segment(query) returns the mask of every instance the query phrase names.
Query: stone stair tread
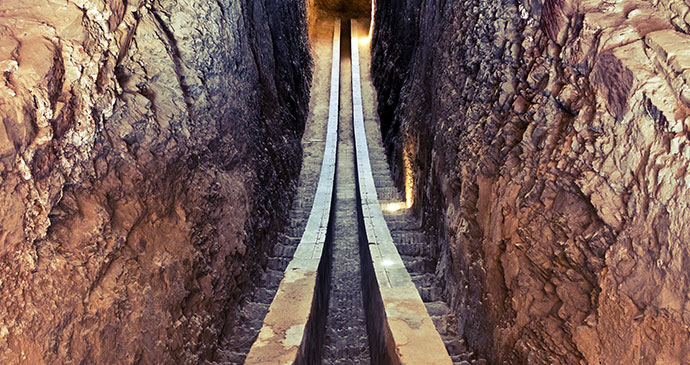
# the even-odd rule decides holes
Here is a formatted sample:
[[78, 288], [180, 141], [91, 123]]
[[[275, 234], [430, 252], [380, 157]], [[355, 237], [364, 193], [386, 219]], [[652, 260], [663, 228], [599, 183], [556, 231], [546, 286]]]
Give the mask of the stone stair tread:
[[296, 239], [294, 244], [292, 238], [286, 238], [283, 242], [289, 242], [289, 244], [278, 244], [274, 246], [273, 253], [273, 257], [289, 258], [293, 257], [296, 250], [297, 245], [299, 241]]
[[266, 304], [270, 305], [276, 293], [276, 290], [270, 289], [263, 287], [256, 289], [253, 296], [253, 301], [264, 304]]
[[[268, 312], [269, 304], [253, 301], [248, 301], [243, 304], [240, 312], [241, 316], [249, 320], [256, 319], [257, 315], [259, 315]], [[261, 323], [263, 320], [263, 316], [262, 316]]]
[[454, 355], [450, 357], [454, 365], [472, 365], [472, 363], [466, 360], [465, 356], [463, 355]]
[[265, 271], [260, 285], [269, 288], [277, 288], [284, 276], [284, 270], [274, 270], [269, 268]]
[[450, 355], [451, 354], [460, 354], [471, 355], [471, 353], [467, 354], [466, 352], [467, 350], [465, 345], [464, 340], [460, 339], [456, 336], [450, 336], [442, 335], [442, 339]]
[[408, 242], [398, 243], [401, 241], [396, 241], [394, 237], [394, 242], [396, 243], [396, 247], [398, 251], [401, 256], [418, 257], [422, 256], [426, 254], [428, 248], [426, 244], [420, 243], [406, 243]]
[[419, 287], [428, 287], [432, 286], [435, 280], [435, 278], [434, 274], [428, 273], [410, 273], [412, 281], [416, 284], [415, 285]]
[[397, 223], [416, 224], [420, 223], [418, 219], [413, 215], [403, 211], [399, 210], [400, 211], [392, 212], [384, 211], [384, 217], [388, 223]]
[[421, 273], [428, 272], [427, 267], [427, 262], [425, 258], [421, 257], [412, 257], [405, 255], [401, 255], [405, 266], [408, 272], [415, 273]]
[[446, 303], [442, 301], [434, 301], [432, 302], [426, 302], [425, 305], [430, 316], [444, 316], [450, 314], [450, 309]]
[[432, 302], [441, 300], [442, 298], [440, 289], [433, 286], [429, 287], [420, 287], [418, 286], [417, 288], [420, 295], [422, 299], [425, 303], [428, 302]]
[[268, 268], [273, 270], [280, 271], [284, 271], [287, 266], [291, 260], [291, 258], [289, 257], [269, 257], [268, 260]]
[[219, 360], [214, 363], [219, 364], [244, 364], [247, 354], [246, 353], [227, 350], [218, 350], [218, 356]]

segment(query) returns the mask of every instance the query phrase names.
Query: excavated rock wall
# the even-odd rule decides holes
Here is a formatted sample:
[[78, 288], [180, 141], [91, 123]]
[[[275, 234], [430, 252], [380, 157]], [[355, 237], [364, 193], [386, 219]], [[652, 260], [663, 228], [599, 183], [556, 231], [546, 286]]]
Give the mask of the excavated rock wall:
[[686, 197], [690, 192], [688, 129], [690, 125], [690, 45], [688, 5], [682, 1], [600, 1], [574, 0], [486, 1], [376, 0], [373, 67], [385, 140], [400, 185], [412, 185], [416, 210], [422, 215], [432, 243], [438, 251], [437, 277], [446, 284], [445, 294], [458, 316], [458, 325], [472, 350], [494, 362], [549, 363], [686, 363], [690, 361], [690, 261], [690, 209]]
[[300, 139], [307, 113], [310, 59], [306, 35], [305, 3], [299, 0], [208, 0], [2, 0], [0, 6], [0, 256], [0, 363], [193, 363], [213, 359], [221, 333], [230, 331], [236, 305], [266, 262], [266, 255], [286, 218], [282, 213], [288, 210], [301, 160]]
[[331, 15], [337, 16], [346, 19], [350, 18], [365, 17], [369, 16], [371, 12], [371, 0], [306, 0], [317, 9], [325, 12]]

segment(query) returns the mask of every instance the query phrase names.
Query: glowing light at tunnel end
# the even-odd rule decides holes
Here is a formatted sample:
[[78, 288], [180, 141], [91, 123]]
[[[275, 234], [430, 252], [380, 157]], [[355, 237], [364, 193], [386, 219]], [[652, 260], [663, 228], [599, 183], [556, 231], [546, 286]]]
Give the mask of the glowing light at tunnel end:
[[375, 0], [371, 0], [371, 5], [370, 24], [369, 31], [366, 37], [362, 37], [359, 39], [359, 43], [362, 44], [367, 44], [371, 42], [373, 34], [374, 26], [375, 3]]
[[404, 178], [405, 192], [405, 199], [406, 205], [408, 209], [412, 207], [414, 203], [414, 181], [412, 165], [411, 157], [407, 147], [405, 147], [403, 155]]

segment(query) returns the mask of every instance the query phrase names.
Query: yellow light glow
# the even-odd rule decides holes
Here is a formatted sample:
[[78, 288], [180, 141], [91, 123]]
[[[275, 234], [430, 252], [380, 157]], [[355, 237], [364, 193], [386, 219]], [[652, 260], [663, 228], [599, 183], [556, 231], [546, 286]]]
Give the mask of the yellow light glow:
[[382, 204], [382, 209], [388, 212], [394, 213], [402, 209], [408, 208], [407, 203], [405, 202], [394, 202], [390, 203], [386, 203]]
[[412, 167], [411, 157], [407, 147], [406, 147], [403, 154], [404, 174], [405, 191], [406, 205], [407, 208], [411, 208], [414, 203], [414, 181]]
[[369, 28], [368, 35], [359, 39], [359, 43], [362, 44], [368, 44], [371, 42], [373, 33], [374, 25], [375, 2], [376, 1], [372, 0], [371, 2], [370, 28], [369, 26]]
[[382, 265], [385, 266], [390, 266], [394, 264], [395, 263], [391, 260], [386, 259], [382, 260]]
[[370, 27], [368, 37], [369, 40], [371, 40], [373, 33], [374, 26], [375, 8], [375, 0], [371, 0], [371, 6], [370, 23]]

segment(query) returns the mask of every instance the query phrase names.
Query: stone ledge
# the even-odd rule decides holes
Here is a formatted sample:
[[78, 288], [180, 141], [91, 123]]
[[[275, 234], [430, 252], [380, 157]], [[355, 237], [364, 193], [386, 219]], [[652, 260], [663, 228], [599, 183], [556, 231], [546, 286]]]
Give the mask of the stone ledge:
[[370, 295], [380, 297], [383, 306], [385, 347], [389, 361], [393, 363], [416, 364], [452, 364], [451, 359], [440, 336], [396, 248], [385, 220], [378, 200], [369, 159], [361, 100], [361, 91], [359, 63], [359, 44], [355, 25], [352, 29], [352, 43], [353, 113], [359, 189], [359, 201], [362, 211], [362, 218], [367, 244], [361, 247], [369, 249], [370, 263], [362, 263], [372, 265], [377, 285], [373, 285]]
[[335, 178], [335, 168], [337, 149], [339, 104], [338, 97], [340, 66], [340, 22], [336, 21], [334, 25], [330, 99], [329, 104], [329, 115], [326, 141], [318, 186], [304, 233], [280, 284], [277, 292], [270, 306], [257, 339], [252, 346], [244, 364], [264, 364], [268, 363], [289, 364], [305, 361], [304, 358], [312, 356], [308, 348], [320, 347], [310, 342], [321, 340], [314, 337], [314, 328], [319, 326], [324, 303], [328, 295], [323, 293], [323, 284], [328, 282], [324, 276], [328, 275], [328, 261], [321, 262], [327, 234], [331, 209]]

